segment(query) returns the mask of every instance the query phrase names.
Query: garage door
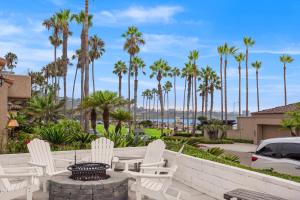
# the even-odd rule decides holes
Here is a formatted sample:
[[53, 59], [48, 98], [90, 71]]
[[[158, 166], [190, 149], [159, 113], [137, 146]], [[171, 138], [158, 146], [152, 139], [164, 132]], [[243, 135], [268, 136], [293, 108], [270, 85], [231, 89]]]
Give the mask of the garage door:
[[262, 139], [274, 138], [281, 137], [289, 137], [290, 135], [290, 131], [288, 130], [282, 129], [282, 127], [278, 125], [279, 126], [275, 125], [263, 125], [262, 128]]

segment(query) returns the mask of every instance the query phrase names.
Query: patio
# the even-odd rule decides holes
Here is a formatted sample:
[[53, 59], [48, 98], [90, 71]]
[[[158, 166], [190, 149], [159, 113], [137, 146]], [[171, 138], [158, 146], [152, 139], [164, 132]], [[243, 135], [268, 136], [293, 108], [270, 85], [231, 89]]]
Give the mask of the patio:
[[[179, 190], [182, 192], [182, 199], [201, 199], [206, 200], [223, 199], [223, 194], [227, 192], [238, 188], [242, 188], [274, 195], [283, 198], [291, 200], [296, 200], [300, 195], [300, 184], [298, 183], [266, 175], [246, 170], [217, 163], [185, 155], [182, 155], [177, 163], [179, 168], [175, 174], [172, 186], [168, 191], [170, 194]], [[0, 163], [5, 167], [15, 167], [26, 166], [29, 159], [29, 154], [5, 154], [0, 156]], [[114, 148], [114, 154], [119, 157], [137, 157], [144, 156], [145, 152], [145, 147], [130, 147], [126, 148]], [[59, 158], [70, 159], [74, 159], [74, 151], [63, 151], [61, 152], [53, 152], [54, 156]], [[168, 166], [172, 166], [176, 153], [171, 151], [165, 150], [163, 157], [167, 160]], [[48, 193], [36, 192], [34, 195], [34, 199], [48, 199]], [[81, 150], [77, 152], [78, 159], [83, 158], [90, 154], [90, 150]], [[133, 192], [129, 192], [129, 199], [135, 199], [135, 196]], [[56, 166], [62, 168], [66, 166], [58, 161]], [[18, 198], [18, 200], [22, 200], [26, 198]], [[128, 185], [132, 184], [131, 180]]]

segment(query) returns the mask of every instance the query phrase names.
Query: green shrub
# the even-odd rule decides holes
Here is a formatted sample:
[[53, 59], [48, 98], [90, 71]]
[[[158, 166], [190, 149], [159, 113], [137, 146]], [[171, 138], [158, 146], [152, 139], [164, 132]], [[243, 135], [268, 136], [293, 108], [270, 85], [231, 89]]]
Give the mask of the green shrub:
[[146, 127], [148, 128], [153, 126], [153, 122], [150, 120], [146, 120], [139, 122], [139, 125], [143, 125], [141, 126]]
[[219, 147], [212, 147], [214, 148], [210, 148], [206, 151], [209, 153], [213, 155], [218, 156], [222, 155], [224, 153], [224, 149], [222, 149]]
[[66, 133], [64, 127], [57, 125], [45, 125], [47, 126], [43, 126], [36, 130], [39, 134], [41, 138], [42, 139], [47, 141], [53, 145], [63, 145], [67, 144], [71, 142], [71, 135], [69, 135], [67, 131]]
[[238, 156], [231, 154], [226, 154], [222, 155], [222, 157], [225, 161], [226, 160], [236, 163], [240, 163], [239, 158]]
[[207, 144], [232, 144], [234, 143], [230, 140], [222, 139], [223, 140], [218, 139], [214, 140], [210, 140], [203, 137], [189, 137], [173, 136], [166, 136], [162, 138], [165, 140], [169, 140], [173, 141], [180, 140], [186, 140], [188, 145], [196, 145], [200, 143]]
[[254, 143], [253, 140], [241, 139], [227, 138], [225, 138], [232, 141], [236, 143], [242, 143], [253, 144]]

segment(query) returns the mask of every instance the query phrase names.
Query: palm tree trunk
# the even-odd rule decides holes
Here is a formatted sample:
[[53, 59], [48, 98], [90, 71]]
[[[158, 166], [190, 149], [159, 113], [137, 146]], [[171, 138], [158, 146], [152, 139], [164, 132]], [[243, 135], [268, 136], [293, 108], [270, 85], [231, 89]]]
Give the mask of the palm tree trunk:
[[258, 111], [260, 111], [260, 107], [259, 96], [259, 90], [258, 75], [258, 70], [256, 70], [256, 80], [257, 94], [257, 107]]
[[225, 122], [227, 125], [228, 120], [227, 107], [227, 58], [225, 58], [224, 74], [224, 85], [225, 101]]
[[107, 108], [106, 107], [103, 111], [103, 120], [104, 128], [108, 133], [109, 129], [109, 117], [110, 113], [109, 115], [109, 109]]
[[[130, 81], [131, 73], [132, 59], [133, 55], [130, 55], [129, 65], [128, 70], [128, 112], [131, 112], [131, 100], [130, 96], [131, 90], [130, 92], [131, 86], [130, 88], [131, 84]], [[129, 134], [131, 131], [131, 121], [128, 122], [129, 126]]]
[[167, 92], [166, 96], [167, 94], [167, 122], [168, 130], [170, 128], [169, 125], [169, 93]]
[[145, 119], [145, 96], [143, 94], [143, 122]]
[[161, 83], [159, 78], [158, 83], [158, 90], [160, 102], [160, 106], [161, 110], [160, 112], [161, 116], [161, 135], [163, 135], [163, 131], [164, 115], [164, 110], [163, 97]]
[[196, 68], [196, 64], [194, 63], [195, 68], [194, 71], [194, 91], [195, 105], [194, 118], [193, 129], [192, 134], [195, 135], [196, 127], [197, 111], [197, 75], [196, 70], [197, 72]]
[[284, 71], [284, 100], [286, 106], [287, 104], [287, 96], [286, 81], [286, 65], [284, 62], [284, 69], [283, 67]]
[[[81, 101], [83, 100], [85, 96], [84, 93], [84, 66], [81, 66]], [[80, 121], [83, 128], [84, 126], [84, 120], [83, 109], [80, 109]]]
[[119, 92], [119, 97], [120, 97], [123, 95], [121, 94], [122, 90], [122, 75], [117, 76], [119, 77], [119, 88], [118, 86]]
[[94, 59], [92, 62], [92, 74], [93, 88], [93, 93], [95, 93], [95, 84], [94, 71]]
[[186, 93], [186, 89], [187, 79], [185, 78], [184, 90], [183, 101], [183, 132], [185, 129], [185, 107]]
[[188, 80], [188, 87], [187, 102], [187, 131], [189, 134], [189, 108], [190, 104], [191, 90], [191, 78], [189, 75]]
[[148, 108], [149, 112], [149, 120], [151, 120], [151, 98], [149, 98], [148, 106], [149, 110]]
[[241, 63], [239, 62], [238, 72], [239, 74], [239, 98], [238, 103], [239, 101], [239, 116], [241, 116]]
[[248, 101], [248, 46], [246, 49], [246, 116], [249, 116]]
[[223, 58], [221, 54], [220, 59], [220, 77], [221, 89], [221, 93], [220, 98], [221, 96], [221, 119], [223, 122], [223, 78], [222, 80], [223, 74], [223, 69], [222, 71], [223, 66], [222, 68]]
[[159, 103], [159, 98], [157, 98], [156, 105], [156, 110], [157, 124], [157, 128], [159, 128], [159, 111], [158, 107]]
[[[88, 96], [89, 94], [89, 64], [88, 39], [88, 24], [89, 4], [89, 0], [85, 0], [85, 13], [84, 30], [84, 39], [85, 37], [84, 44], [84, 52], [83, 50], [84, 56], [85, 76], [84, 90], [85, 96]], [[84, 122], [84, 128], [85, 132], [87, 132], [89, 128], [88, 112], [86, 109], [84, 115], [85, 115]]]
[[75, 87], [78, 70], [78, 68], [76, 65], [76, 69], [73, 83], [72, 94], [72, 99], [71, 114], [71, 118], [73, 119], [74, 104], [74, 97]]
[[69, 32], [68, 30], [64, 30], [63, 33], [63, 54], [62, 58], [63, 56], [64, 70], [63, 76], [64, 86], [64, 105], [63, 112], [64, 110], [64, 115], [66, 115], [67, 98], [67, 82], [66, 78], [67, 80], [68, 66], [68, 60], [67, 51], [68, 45], [67, 45], [68, 40], [68, 36]]
[[210, 110], [210, 119], [212, 119], [213, 106], [214, 100], [214, 89], [212, 84], [211, 89], [211, 94], [210, 92], [211, 98], [210, 96], [211, 100], [210, 98], [211, 101]]
[[54, 50], [54, 69], [55, 67], [54, 72], [54, 76], [55, 78], [54, 83], [55, 81], [54, 85], [55, 97], [54, 96], [56, 103], [57, 101], [57, 96], [58, 98], [57, 91], [57, 70], [58, 72], [57, 65], [57, 48], [55, 45]]
[[134, 89], [134, 128], [136, 128], [136, 120], [137, 104], [137, 94], [138, 86], [138, 82], [137, 75], [138, 77], [137, 72], [137, 68], [135, 71]]
[[204, 115], [204, 108], [205, 98], [203, 90], [201, 93], [202, 93], [202, 112], [201, 110], [202, 114], [202, 118]]
[[[192, 112], [192, 116], [191, 120], [193, 121], [194, 117], [194, 88], [193, 90], [194, 80], [192, 76], [191, 81], [191, 101], [192, 107], [191, 105], [192, 109], [191, 107]], [[191, 131], [192, 133], [193, 130], [193, 126]]]
[[177, 105], [176, 99], [177, 101], [176, 96], [176, 76], [174, 76], [174, 132], [175, 134], [177, 129], [176, 116], [176, 110], [177, 106], [176, 103]]
[[208, 115], [208, 80], [207, 79], [209, 78], [206, 78], [205, 89], [205, 117], [209, 116]]

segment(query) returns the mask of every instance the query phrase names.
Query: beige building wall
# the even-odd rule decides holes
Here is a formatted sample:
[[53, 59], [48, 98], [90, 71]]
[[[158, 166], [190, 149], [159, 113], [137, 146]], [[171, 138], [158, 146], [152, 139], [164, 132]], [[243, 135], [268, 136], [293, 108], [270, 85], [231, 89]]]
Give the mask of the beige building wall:
[[1, 88], [0, 89], [0, 145], [2, 148], [2, 141], [6, 139], [7, 137], [6, 127], [8, 119], [7, 114], [7, 101], [8, 89], [8, 85], [5, 81]]
[[8, 97], [11, 98], [22, 99], [26, 99], [31, 97], [31, 78], [30, 76], [14, 75], [8, 74], [10, 75], [5, 75], [5, 78], [7, 78], [13, 81], [13, 83], [11, 87], [9, 88], [8, 93]]

